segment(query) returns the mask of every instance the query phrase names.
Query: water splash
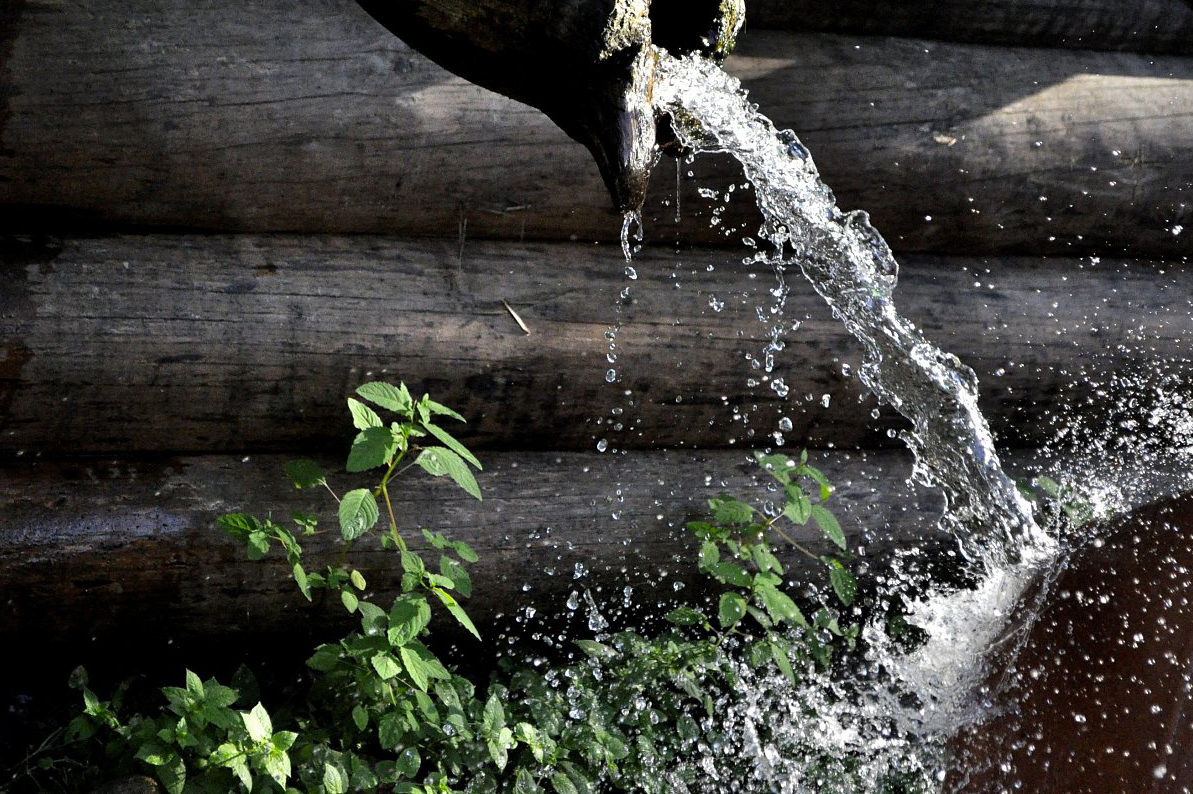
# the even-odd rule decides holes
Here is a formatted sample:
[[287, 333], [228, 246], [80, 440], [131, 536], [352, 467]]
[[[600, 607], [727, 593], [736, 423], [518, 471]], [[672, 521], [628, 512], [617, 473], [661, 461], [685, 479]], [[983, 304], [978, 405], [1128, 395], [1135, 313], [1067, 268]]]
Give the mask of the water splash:
[[910, 419], [913, 428], [902, 436], [917, 458], [913, 476], [918, 482], [942, 489], [947, 501], [946, 521], [969, 559], [996, 564], [1025, 557], [1048, 558], [1055, 544], [1035, 523], [1030, 506], [1002, 470], [989, 428], [978, 406], [977, 379], [972, 370], [928, 341], [912, 324], [898, 314], [893, 299], [898, 270], [896, 259], [864, 211], [840, 211], [831, 190], [822, 182], [807, 150], [791, 131], [778, 131], [748, 100], [738, 81], [705, 59], [694, 57], [679, 59], [660, 54], [653, 97], [657, 110], [671, 115], [679, 141], [696, 152], [726, 152], [739, 161], [753, 187], [765, 221], [761, 233], [775, 248], [770, 260], [780, 267], [794, 263], [864, 348], [864, 361], [859, 376], [872, 393]]

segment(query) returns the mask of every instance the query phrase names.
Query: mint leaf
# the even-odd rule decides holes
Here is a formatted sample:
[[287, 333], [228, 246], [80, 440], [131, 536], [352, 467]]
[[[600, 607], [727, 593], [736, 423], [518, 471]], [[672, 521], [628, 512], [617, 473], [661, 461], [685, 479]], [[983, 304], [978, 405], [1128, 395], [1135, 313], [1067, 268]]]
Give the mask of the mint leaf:
[[288, 478], [292, 481], [296, 488], [301, 489], [322, 485], [326, 483], [326, 478], [320, 467], [315, 461], [307, 459], [287, 461], [282, 467]]
[[393, 431], [389, 428], [381, 427], [371, 427], [361, 432], [352, 445], [346, 466], [346, 470], [353, 473], [364, 471], [381, 466], [387, 463], [396, 451], [398, 443]]
[[462, 443], [457, 440], [446, 431], [434, 425], [426, 424], [425, 428], [445, 445], [471, 464], [479, 470], [484, 469], [479, 461]]
[[260, 701], [250, 712], [242, 712], [241, 717], [245, 727], [252, 741], [261, 743], [272, 736], [272, 728], [270, 718]]
[[471, 471], [464, 462], [455, 452], [443, 447], [428, 447], [422, 451], [416, 461], [420, 467], [433, 476], [438, 477], [446, 475], [450, 477], [464, 490], [478, 500], [482, 499], [481, 492]]
[[475, 626], [455, 598], [441, 588], [435, 587], [433, 591], [448, 610], [461, 625], [479, 640], [482, 638]]
[[405, 384], [395, 387], [390, 384], [382, 382], [372, 382], [360, 386], [356, 391], [357, 395], [383, 408], [402, 414], [409, 414], [413, 407], [413, 400]]
[[379, 519], [379, 508], [375, 499], [370, 491], [366, 489], [356, 489], [345, 494], [339, 506], [339, 520], [342, 534], [344, 541], [353, 541], [373, 528]]
[[839, 600], [846, 606], [851, 606], [856, 597], [857, 589], [856, 581], [850, 572], [837, 560], [829, 557], [821, 557], [822, 561], [828, 566], [831, 585]]
[[740, 594], [733, 592], [727, 592], [722, 595], [719, 603], [718, 616], [722, 627], [729, 628], [737, 624], [746, 613], [746, 601]]
[[828, 538], [842, 550], [847, 549], [847, 542], [844, 534], [835, 516], [822, 506], [818, 505], [811, 505], [809, 509], [812, 518]]
[[347, 401], [350, 412], [353, 418], [353, 424], [359, 430], [366, 430], [370, 428], [383, 426], [383, 422], [373, 409], [361, 402], [352, 398], [348, 398]]

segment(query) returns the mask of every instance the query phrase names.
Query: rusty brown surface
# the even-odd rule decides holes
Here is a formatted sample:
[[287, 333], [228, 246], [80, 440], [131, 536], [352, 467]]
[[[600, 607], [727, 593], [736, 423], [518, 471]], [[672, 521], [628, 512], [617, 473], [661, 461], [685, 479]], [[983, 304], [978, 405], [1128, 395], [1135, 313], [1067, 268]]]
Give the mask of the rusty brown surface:
[[1068, 794], [1181, 794], [1193, 786], [1193, 575], [1193, 497], [1141, 509], [1118, 524], [1101, 545], [1089, 545], [1072, 556], [1053, 585], [1025, 646], [991, 703], [995, 716], [959, 737], [954, 747], [955, 770], [949, 788], [955, 794], [993, 794], [1006, 791], [1049, 792]]

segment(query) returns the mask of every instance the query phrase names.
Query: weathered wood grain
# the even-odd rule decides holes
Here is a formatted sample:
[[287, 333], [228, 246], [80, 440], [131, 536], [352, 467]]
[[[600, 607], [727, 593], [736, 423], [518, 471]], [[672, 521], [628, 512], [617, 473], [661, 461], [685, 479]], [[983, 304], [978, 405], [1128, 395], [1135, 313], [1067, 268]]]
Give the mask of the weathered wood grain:
[[[281, 473], [282, 456], [205, 456], [153, 460], [97, 459], [0, 465], [0, 599], [0, 636], [101, 640], [135, 631], [138, 641], [192, 635], [246, 636], [296, 631], [308, 618], [343, 616], [340, 605], [308, 604], [296, 592], [285, 561], [253, 562], [212, 523], [224, 511], [248, 512], [286, 520], [293, 510], [317, 513], [335, 528], [334, 503], [325, 491], [295, 491]], [[434, 528], [475, 547], [481, 560], [472, 570], [476, 596], [469, 610], [484, 623], [521, 614], [532, 628], [561, 617], [568, 594], [590, 588], [610, 619], [619, 612], [651, 613], [697, 579], [686, 522], [703, 516], [708, 498], [727, 492], [756, 501], [768, 498], [768, 480], [744, 450], [719, 452], [555, 453], [502, 452], [483, 455], [484, 471], [477, 476], [486, 498], [478, 503], [451, 484], [414, 473], [393, 489], [395, 515], [406, 538], [422, 549], [418, 527]], [[884, 564], [893, 549], [932, 549], [947, 541], [936, 525], [943, 505], [936, 491], [909, 487], [910, 455], [904, 451], [814, 453], [812, 458], [836, 486], [831, 504], [848, 536], [856, 571]], [[1189, 492], [1193, 486], [1187, 467], [1163, 469], [1153, 460], [1144, 468], [1125, 461], [1113, 472], [1094, 472], [1123, 488], [1122, 510]], [[353, 552], [379, 601], [391, 594], [399, 578], [392, 555], [369, 541]], [[334, 561], [334, 533], [303, 540], [310, 571]], [[781, 550], [795, 580], [823, 581], [797, 552]], [[1049, 457], [1022, 452], [1008, 457], [1011, 472], [1030, 472]], [[336, 491], [365, 485], [326, 460]], [[829, 550], [813, 527], [793, 532], [812, 549]], [[539, 609], [536, 621], [521, 610], [528, 605]], [[1043, 463], [1056, 476], [1065, 468]]]
[[[407, 48], [347, 0], [266, 0], [253, 4], [99, 0], [85, 4], [22, 4], [0, 76], [0, 197], [7, 229], [166, 226], [214, 230], [367, 232], [456, 236], [464, 226], [472, 237], [611, 240], [620, 228], [589, 155], [536, 111], [461, 81]], [[1193, 141], [1187, 133], [1193, 110], [1193, 60], [1171, 57], [931, 43], [920, 40], [752, 32], [727, 67], [745, 78], [756, 99], [780, 124], [800, 131], [845, 208], [865, 207], [896, 249], [965, 253], [1115, 253], [1173, 259], [1189, 255], [1189, 234], [1173, 235], [1176, 225], [1193, 228]], [[756, 229], [756, 209], [740, 192], [713, 230], [709, 204], [695, 195], [697, 186], [726, 180], [734, 168], [701, 160], [683, 187], [681, 224], [674, 224], [674, 168], [661, 163], [647, 205], [652, 240], [725, 241]]]
[[843, 0], [831, 4], [809, 0], [747, 0], [747, 19], [751, 28], [781, 28], [791, 30], [927, 38], [945, 41], [1160, 53], [1193, 54], [1193, 11], [1183, 0]]
[[[326, 492], [295, 491], [281, 472], [282, 457], [205, 457], [140, 462], [106, 459], [0, 466], [0, 604], [0, 636], [104, 637], [133, 627], [149, 636], [267, 632], [298, 628], [305, 618], [341, 615], [340, 605], [308, 605], [295, 590], [284, 558], [265, 563], [247, 561], [242, 548], [213, 526], [217, 515], [233, 510], [285, 518], [295, 509], [318, 513], [335, 526], [334, 503]], [[426, 526], [473, 545], [482, 560], [473, 568], [475, 618], [484, 622], [534, 606], [557, 620], [569, 592], [592, 588], [599, 602], [621, 605], [625, 587], [633, 587], [632, 602], [642, 609], [694, 580], [693, 550], [682, 524], [704, 515], [706, 500], [725, 491], [766, 496], [755, 466], [743, 451], [710, 453], [637, 453], [628, 455], [496, 453], [484, 456], [485, 471], [477, 476], [486, 498], [480, 503], [446, 483], [413, 473], [393, 494], [395, 513], [405, 536], [418, 549], [425, 546], [416, 528]], [[902, 453], [881, 453], [869, 458], [839, 452], [822, 462], [837, 487], [838, 510], [853, 547], [873, 556], [894, 544], [930, 543], [941, 502], [932, 492], [912, 493], [905, 485], [910, 460]], [[370, 541], [353, 552], [374, 592], [391, 595], [401, 575], [392, 555]], [[311, 571], [334, 561], [334, 535], [303, 540]], [[825, 548], [810, 529], [799, 536], [815, 548]], [[352, 480], [341, 474], [331, 481], [342, 494]]]
[[[891, 445], [902, 420], [864, 397], [856, 374], [860, 349], [795, 272], [787, 275], [791, 292], [781, 318], [770, 313], [776, 279], [768, 265], [742, 265], [731, 252], [644, 250], [633, 263], [638, 279], [627, 278], [619, 250], [612, 246], [406, 241], [375, 237], [151, 235], [43, 242], [11, 238], [0, 259], [0, 455], [118, 454], [340, 449], [351, 431], [343, 401], [359, 383], [378, 378], [401, 379], [462, 411], [471, 420], [460, 436], [483, 448], [590, 450], [603, 438], [614, 448], [728, 447], [750, 444], [775, 432], [783, 415], [793, 422], [786, 441], [813, 446]], [[1193, 275], [1183, 268], [1127, 261], [1006, 258], [938, 258], [906, 257], [897, 298], [903, 310], [931, 339], [975, 368], [982, 380], [983, 407], [1005, 445], [1034, 446], [1049, 440], [1060, 427], [1136, 404], [1126, 382], [1142, 395], [1148, 372], [1175, 378], [1188, 371]], [[787, 329], [770, 375], [761, 366], [772, 326]], [[506, 300], [533, 333], [525, 335], [502, 302]], [[783, 401], [769, 379], [780, 377], [791, 392]], [[610, 364], [607, 334], [620, 323]]]

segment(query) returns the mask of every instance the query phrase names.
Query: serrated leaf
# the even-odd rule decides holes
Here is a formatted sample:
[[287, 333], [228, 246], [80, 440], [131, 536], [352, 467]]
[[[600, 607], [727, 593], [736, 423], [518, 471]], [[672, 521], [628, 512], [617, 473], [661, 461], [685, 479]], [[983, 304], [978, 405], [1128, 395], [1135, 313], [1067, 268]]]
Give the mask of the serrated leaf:
[[304, 567], [299, 563], [295, 563], [292, 568], [292, 573], [296, 583], [301, 593], [308, 601], [312, 601], [312, 596], [309, 582]]
[[480, 641], [481, 636], [469, 617], [453, 596], [438, 587], [434, 587], [432, 590], [456, 620], [461, 625]]
[[362, 731], [366, 729], [369, 721], [368, 711], [360, 705], [356, 705], [352, 710], [352, 719], [357, 728]]
[[416, 747], [407, 747], [399, 755], [396, 762], [396, 770], [403, 778], [412, 779], [417, 775], [418, 771], [422, 764], [421, 757]]
[[789, 658], [786, 652], [777, 643], [769, 642], [771, 655], [776, 665], [782, 673], [792, 684], [796, 684], [797, 680]]
[[453, 437], [450, 433], [435, 425], [427, 424], [425, 426], [427, 431], [445, 445], [478, 470], [484, 470], [478, 459], [460, 442]]
[[760, 452], [755, 452], [755, 458], [761, 467], [781, 484], [788, 484], [794, 469], [788, 456], [779, 454], [767, 455]]
[[373, 528], [379, 519], [379, 507], [371, 492], [366, 489], [356, 489], [345, 494], [339, 505], [339, 520], [342, 534], [344, 541], [353, 541]]
[[440, 574], [452, 582], [455, 590], [466, 598], [471, 597], [472, 587], [471, 577], [461, 564], [446, 556], [440, 556]]
[[365, 471], [385, 465], [397, 451], [397, 440], [392, 429], [384, 427], [371, 427], [361, 432], [352, 445], [346, 465], [346, 470], [353, 473]]
[[340, 593], [341, 600], [344, 607], [350, 614], [356, 612], [359, 605], [359, 599], [355, 594], [348, 590], [342, 590]]
[[786, 488], [787, 501], [784, 506], [783, 515], [796, 524], [803, 525], [807, 523], [811, 513], [811, 504], [807, 496], [799, 486], [793, 484]]
[[829, 569], [830, 581], [832, 588], [840, 601], [846, 606], [851, 606], [856, 597], [857, 589], [856, 581], [850, 572], [837, 560], [827, 557], [821, 557], [823, 561]]
[[408, 414], [413, 406], [413, 400], [404, 384], [399, 387], [383, 382], [371, 382], [358, 387], [356, 391], [357, 395], [383, 408], [402, 414]]
[[384, 680], [388, 680], [393, 678], [400, 674], [401, 668], [391, 653], [384, 652], [380, 652], [371, 657], [370, 662], [372, 666], [379, 676]]
[[757, 593], [759, 598], [770, 617], [776, 621], [789, 623], [800, 626], [807, 626], [807, 620], [791, 598], [773, 586], [758, 587]]
[[432, 414], [444, 415], [462, 422], [466, 423], [466, 419], [458, 413], [452, 409], [426, 397], [425, 404]]
[[340, 646], [332, 644], [327, 644], [319, 646], [306, 663], [309, 668], [322, 672], [329, 671], [339, 664], [341, 650]]
[[326, 478], [320, 467], [315, 461], [307, 459], [287, 461], [283, 466], [284, 472], [297, 489], [302, 489], [326, 484]]
[[607, 661], [617, 657], [617, 651], [605, 644], [592, 640], [575, 640], [574, 644], [582, 650], [585, 654], [594, 659], [603, 661]]
[[323, 786], [326, 794], [346, 794], [348, 787], [349, 779], [347, 773], [339, 767], [328, 762], [324, 765]]
[[243, 723], [251, 739], [255, 742], [266, 741], [272, 734], [272, 728], [269, 716], [262, 704], [258, 702], [251, 711], [240, 713]]
[[811, 517], [820, 528], [823, 533], [836, 545], [844, 551], [847, 547], [846, 537], [835, 516], [821, 505], [811, 505], [810, 510]]
[[429, 670], [419, 655], [408, 647], [404, 646], [398, 650], [403, 664], [413, 683], [418, 689], [426, 691], [430, 677]]
[[727, 496], [708, 501], [714, 520], [723, 525], [748, 524], [753, 518], [754, 510], [750, 505]]
[[452, 547], [460, 559], [467, 563], [476, 563], [479, 558], [476, 552], [467, 544], [461, 541], [452, 542]]
[[753, 579], [747, 574], [743, 568], [735, 563], [727, 562], [719, 562], [709, 567], [708, 572], [728, 584], [741, 587], [750, 587], [753, 583]]
[[392, 646], [402, 646], [415, 639], [430, 622], [431, 618], [431, 609], [425, 598], [421, 597], [408, 596], [396, 601], [388, 616], [388, 628], [387, 639]]
[[729, 628], [736, 625], [746, 613], [746, 601], [740, 594], [733, 592], [726, 592], [720, 598], [718, 610], [718, 617], [722, 627]]
[[804, 465], [803, 470], [808, 476], [816, 482], [819, 488], [819, 496], [822, 503], [828, 501], [832, 494], [832, 488], [827, 479], [819, 470], [812, 466]]
[[260, 522], [254, 517], [241, 513], [230, 513], [219, 516], [217, 520], [218, 526], [231, 536], [242, 538], [247, 537], [251, 532], [260, 530]]
[[454, 452], [444, 447], [428, 447], [422, 451], [416, 461], [423, 469], [433, 476], [438, 477], [446, 475], [450, 477], [464, 490], [478, 500], [482, 499], [481, 493], [475, 478], [465, 462]]
[[706, 619], [702, 612], [692, 608], [686, 607], [675, 608], [665, 616], [665, 619], [675, 625], [682, 626], [700, 625], [704, 623]]
[[168, 794], [182, 794], [186, 780], [186, 768], [185, 761], [175, 754], [167, 763], [157, 767], [156, 774], [158, 779]]
[[372, 408], [357, 400], [350, 397], [347, 401], [350, 412], [353, 418], [354, 427], [362, 431], [372, 428], [378, 427], [382, 427], [384, 423]]

